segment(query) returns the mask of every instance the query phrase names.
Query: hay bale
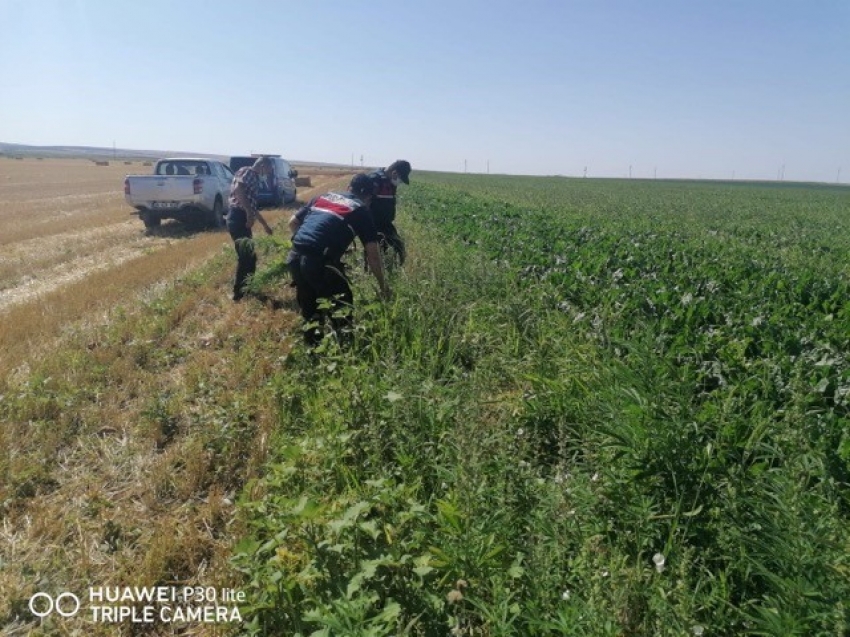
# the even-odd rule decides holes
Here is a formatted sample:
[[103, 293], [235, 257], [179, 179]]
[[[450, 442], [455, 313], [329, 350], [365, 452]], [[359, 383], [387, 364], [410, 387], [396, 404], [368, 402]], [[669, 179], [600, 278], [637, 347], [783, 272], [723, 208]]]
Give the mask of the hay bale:
[[298, 187], [311, 187], [311, 177], [308, 176], [304, 177], [295, 177], [295, 185]]

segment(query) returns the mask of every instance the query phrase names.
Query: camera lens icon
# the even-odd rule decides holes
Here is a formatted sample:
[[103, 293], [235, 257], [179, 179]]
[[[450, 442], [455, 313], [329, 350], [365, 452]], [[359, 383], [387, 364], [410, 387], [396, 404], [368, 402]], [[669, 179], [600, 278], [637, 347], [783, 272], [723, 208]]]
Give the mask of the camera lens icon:
[[29, 601], [29, 610], [36, 616], [40, 618], [46, 617], [54, 611], [64, 617], [73, 617], [79, 612], [80, 606], [80, 599], [72, 593], [68, 592], [61, 593], [55, 599], [46, 593], [40, 592], [33, 595]]

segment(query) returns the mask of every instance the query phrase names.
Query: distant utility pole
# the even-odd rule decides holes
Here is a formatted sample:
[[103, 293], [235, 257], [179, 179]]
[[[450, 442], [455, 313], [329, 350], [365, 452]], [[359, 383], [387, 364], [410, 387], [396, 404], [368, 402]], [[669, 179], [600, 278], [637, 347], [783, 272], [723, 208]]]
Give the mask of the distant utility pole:
[[629, 168], [629, 177], [631, 180], [632, 176], [632, 165], [630, 165]]
[[583, 175], [585, 179], [587, 176], [587, 166], [584, 167], [584, 171]]
[[487, 160], [487, 174], [491, 173], [490, 172], [490, 162], [491, 161]]
[[654, 170], [654, 179], [657, 179], [657, 167], [655, 167]]
[[841, 166], [840, 168], [839, 166], [837, 174], [836, 183], [840, 183]]
[[464, 173], [468, 172], [467, 171], [467, 161], [465, 158], [464, 163]]
[[364, 157], [361, 153], [360, 160], [361, 168], [363, 167], [364, 161]]

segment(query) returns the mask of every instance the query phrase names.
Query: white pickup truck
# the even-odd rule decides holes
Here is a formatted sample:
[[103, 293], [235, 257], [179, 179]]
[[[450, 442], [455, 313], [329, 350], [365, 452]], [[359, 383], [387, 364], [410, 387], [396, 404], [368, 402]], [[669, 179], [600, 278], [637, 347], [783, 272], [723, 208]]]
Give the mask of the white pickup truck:
[[136, 209], [146, 228], [158, 227], [163, 219], [175, 219], [186, 222], [216, 227], [222, 227], [233, 174], [226, 165], [218, 161], [200, 158], [168, 158], [157, 161], [152, 175], [126, 175], [124, 183], [125, 200]]

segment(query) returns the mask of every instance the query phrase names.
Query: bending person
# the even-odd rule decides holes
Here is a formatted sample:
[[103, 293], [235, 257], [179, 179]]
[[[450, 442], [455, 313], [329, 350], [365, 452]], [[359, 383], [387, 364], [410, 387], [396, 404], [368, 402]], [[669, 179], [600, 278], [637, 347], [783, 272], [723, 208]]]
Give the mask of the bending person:
[[296, 289], [296, 297], [303, 318], [306, 322], [319, 324], [306, 330], [305, 339], [309, 345], [316, 345], [322, 338], [321, 326], [328, 318], [332, 327], [338, 334], [343, 334], [352, 327], [353, 294], [341, 258], [356, 237], [363, 243], [369, 267], [376, 279], [383, 297], [388, 299], [391, 294], [384, 275], [383, 264], [377, 243], [377, 233], [369, 208], [374, 192], [374, 183], [366, 174], [354, 175], [347, 191], [342, 193], [330, 192], [314, 198], [295, 213], [288, 224], [293, 234], [288, 264]]

